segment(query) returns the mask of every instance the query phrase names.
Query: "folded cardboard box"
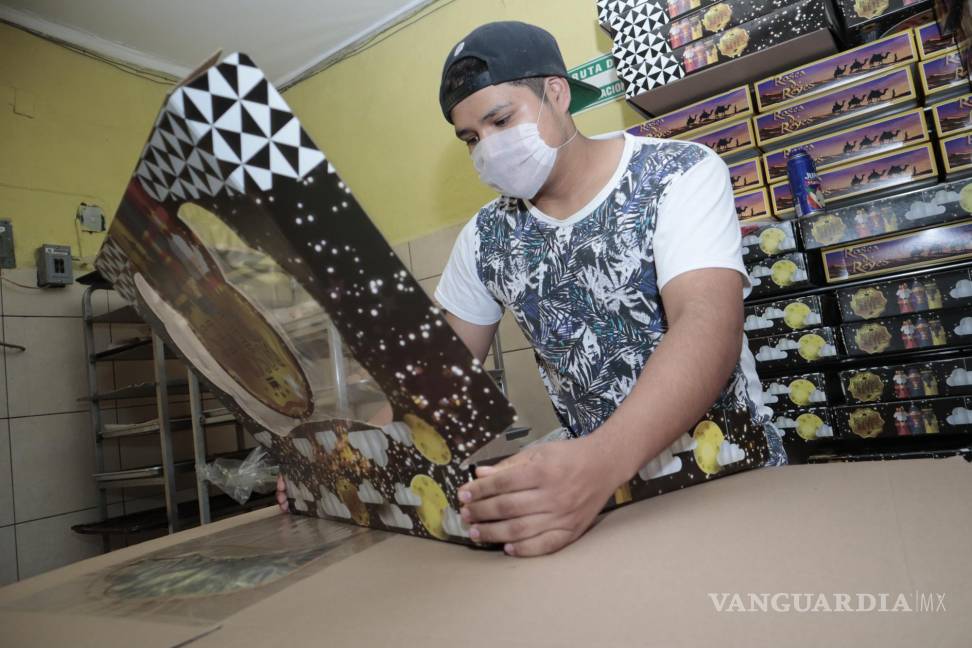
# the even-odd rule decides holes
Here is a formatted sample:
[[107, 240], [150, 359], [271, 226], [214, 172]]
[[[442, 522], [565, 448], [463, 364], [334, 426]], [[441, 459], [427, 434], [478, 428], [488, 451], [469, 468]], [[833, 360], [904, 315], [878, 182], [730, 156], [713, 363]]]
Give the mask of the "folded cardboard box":
[[876, 75], [884, 70], [918, 60], [911, 34], [906, 32], [891, 35], [881, 39], [786, 71], [758, 81], [754, 85], [756, 103], [760, 112], [766, 112], [796, 101], [836, 90], [842, 87]]
[[734, 195], [735, 210], [740, 221], [765, 220], [771, 213], [768, 191], [764, 186], [750, 191]]
[[917, 105], [917, 94], [910, 66], [905, 65], [888, 70], [880, 74], [798, 102], [793, 102], [756, 116], [755, 120], [757, 143], [762, 148], [772, 147], [778, 148], [890, 114], [906, 110]]
[[763, 173], [763, 166], [758, 156], [744, 161], [729, 165], [730, 178], [734, 194], [739, 194], [747, 192], [764, 185], [765, 181]]
[[887, 32], [901, 22], [931, 8], [931, 0], [836, 0], [836, 5], [850, 40], [854, 43], [868, 42]]
[[955, 434], [972, 432], [972, 402], [965, 398], [940, 398], [901, 402], [846, 406], [832, 408], [832, 418], [836, 436], [847, 438], [862, 438], [869, 439], [879, 437], [908, 436], [928, 434]]
[[758, 368], [782, 368], [811, 367], [816, 363], [833, 359], [841, 355], [835, 331], [830, 327], [816, 328], [774, 336], [748, 340]]
[[967, 94], [943, 101], [932, 105], [930, 110], [935, 126], [936, 133], [940, 136], [952, 135], [972, 129], [972, 94]]
[[819, 275], [816, 264], [809, 263], [805, 253], [793, 252], [775, 257], [769, 257], [746, 266], [752, 288], [749, 298], [754, 299], [765, 297], [809, 287], [819, 284]]
[[831, 209], [820, 215], [798, 220], [805, 249], [811, 250], [868, 239], [967, 218], [972, 211], [972, 184], [967, 181], [955, 181], [920, 190], [912, 191], [851, 206]]
[[670, 47], [674, 50], [704, 38], [724, 32], [730, 28], [735, 27], [792, 4], [795, 0], [724, 0], [710, 6], [681, 16], [658, 28], [655, 32], [664, 38]]
[[785, 446], [802, 445], [809, 441], [832, 438], [834, 436], [834, 432], [829, 409], [825, 407], [812, 407], [810, 408], [786, 410], [774, 415], [772, 422], [780, 432]]
[[822, 373], [805, 373], [801, 374], [762, 380], [763, 402], [775, 412], [780, 412], [798, 408], [815, 407], [827, 404], [831, 399], [829, 395], [832, 389], [828, 384], [827, 377]]
[[746, 305], [745, 311], [744, 329], [747, 335], [752, 338], [769, 336], [838, 323], [836, 308], [830, 295], [813, 295], [790, 299], [785, 299], [764, 304]]
[[970, 89], [969, 76], [965, 68], [964, 61], [957, 48], [953, 48], [942, 52], [932, 58], [920, 62], [918, 66], [922, 89], [928, 103], [953, 95], [968, 93]]
[[743, 259], [746, 264], [770, 257], [801, 249], [796, 226], [790, 221], [781, 222], [770, 220], [756, 221], [743, 221], [740, 225], [741, 230]]
[[964, 308], [922, 314], [908, 315], [878, 320], [845, 324], [840, 327], [847, 354], [851, 356], [873, 356], [888, 353], [966, 345], [972, 342], [972, 309]]
[[779, 148], [766, 152], [762, 157], [768, 183], [776, 183], [787, 179], [787, 163], [789, 151], [794, 147], [802, 148], [812, 157], [819, 172], [875, 156], [879, 156], [929, 140], [928, 128], [923, 110], [919, 108], [819, 137], [796, 142], [792, 147]]
[[846, 322], [883, 318], [972, 305], [972, 283], [969, 268], [953, 271], [925, 274], [907, 279], [872, 283], [864, 286], [838, 289], [836, 293], [842, 320]]
[[903, 364], [896, 364], [840, 371], [839, 378], [844, 396], [848, 403], [863, 403], [905, 400], [944, 396], [972, 395], [972, 358], [958, 358]]
[[[827, 204], [837, 206], [841, 203], [875, 194], [889, 194], [938, 183], [938, 170], [935, 153], [931, 144], [926, 143], [889, 152], [882, 155], [831, 168], [817, 174]], [[771, 185], [770, 191], [774, 214], [778, 218], [791, 217], [794, 213], [794, 198], [788, 181]]]
[[972, 168], [972, 133], [961, 133], [942, 139], [939, 143], [943, 165], [943, 171], [947, 178], [952, 178], [967, 175]]
[[707, 146], [716, 152], [719, 156], [728, 161], [733, 161], [753, 156], [755, 152], [755, 141], [753, 127], [751, 118], [743, 120], [697, 134], [693, 133], [683, 138], [687, 140]]
[[942, 51], [956, 46], [956, 42], [952, 35], [943, 35], [937, 22], [930, 22], [914, 28], [914, 33], [919, 56], [922, 59], [930, 58]]
[[626, 130], [633, 135], [660, 138], [683, 138], [753, 116], [754, 112], [749, 86], [742, 86], [695, 103], [675, 111], [650, 119]]
[[823, 269], [827, 283], [832, 283], [873, 276], [877, 276], [956, 261], [972, 257], [972, 221], [963, 221], [856, 244], [828, 249], [822, 251]]

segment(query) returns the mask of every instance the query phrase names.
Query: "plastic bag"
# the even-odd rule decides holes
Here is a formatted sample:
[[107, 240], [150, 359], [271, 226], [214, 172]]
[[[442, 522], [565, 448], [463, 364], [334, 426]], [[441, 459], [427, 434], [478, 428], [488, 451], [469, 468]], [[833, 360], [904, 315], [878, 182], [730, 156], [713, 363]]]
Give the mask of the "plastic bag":
[[211, 463], [196, 466], [203, 477], [239, 503], [244, 504], [250, 497], [252, 492], [269, 493], [275, 491], [279, 466], [270, 464], [268, 455], [262, 446], [258, 446], [243, 460], [219, 458]]

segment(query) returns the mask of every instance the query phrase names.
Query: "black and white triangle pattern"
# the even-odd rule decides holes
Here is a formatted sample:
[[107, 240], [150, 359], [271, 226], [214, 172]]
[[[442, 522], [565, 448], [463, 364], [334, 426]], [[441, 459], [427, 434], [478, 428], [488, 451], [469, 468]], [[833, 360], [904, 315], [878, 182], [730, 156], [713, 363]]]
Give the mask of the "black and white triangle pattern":
[[683, 77], [684, 69], [672, 51], [666, 39], [654, 32], [658, 24], [664, 24], [665, 18], [663, 10], [653, 3], [642, 3], [629, 11], [624, 18], [617, 22], [618, 29], [614, 36], [612, 52], [616, 62], [617, 74], [624, 84], [628, 98]]
[[136, 287], [134, 283], [132, 269], [128, 257], [110, 235], [105, 240], [95, 260], [95, 266], [104, 278], [113, 284], [113, 288], [126, 302], [135, 303], [137, 295]]
[[626, 98], [632, 98], [642, 93], [667, 84], [685, 77], [684, 67], [672, 54], [648, 55], [637, 68], [631, 81], [626, 87]]
[[269, 191], [278, 177], [300, 180], [325, 160], [279, 93], [245, 54], [234, 53], [173, 92], [159, 115], [136, 170], [136, 175], [148, 193], [159, 202], [169, 198], [187, 200], [226, 192]]
[[600, 24], [605, 26], [609, 25], [611, 14], [609, 10], [609, 4], [615, 0], [596, 0], [597, 19]]

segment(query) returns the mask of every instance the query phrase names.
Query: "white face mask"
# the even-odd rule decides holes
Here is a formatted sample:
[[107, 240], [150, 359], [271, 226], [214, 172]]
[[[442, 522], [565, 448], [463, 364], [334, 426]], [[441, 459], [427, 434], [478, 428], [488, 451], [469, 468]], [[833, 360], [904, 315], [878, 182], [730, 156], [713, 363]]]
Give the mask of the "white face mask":
[[490, 135], [479, 142], [472, 151], [472, 160], [482, 182], [504, 195], [524, 199], [531, 199], [538, 193], [548, 179], [554, 167], [559, 149], [570, 143], [577, 134], [577, 129], [568, 140], [556, 148], [548, 145], [540, 136], [538, 124], [545, 97], [545, 88], [536, 122], [523, 123]]

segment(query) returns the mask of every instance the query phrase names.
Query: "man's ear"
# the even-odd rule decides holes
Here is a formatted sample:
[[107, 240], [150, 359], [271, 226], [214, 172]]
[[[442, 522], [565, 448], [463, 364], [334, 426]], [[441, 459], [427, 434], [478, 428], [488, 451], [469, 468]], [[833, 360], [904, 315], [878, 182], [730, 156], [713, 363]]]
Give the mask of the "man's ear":
[[565, 78], [559, 77], [551, 77], [547, 79], [547, 98], [560, 113], [568, 113], [571, 101], [571, 89]]

